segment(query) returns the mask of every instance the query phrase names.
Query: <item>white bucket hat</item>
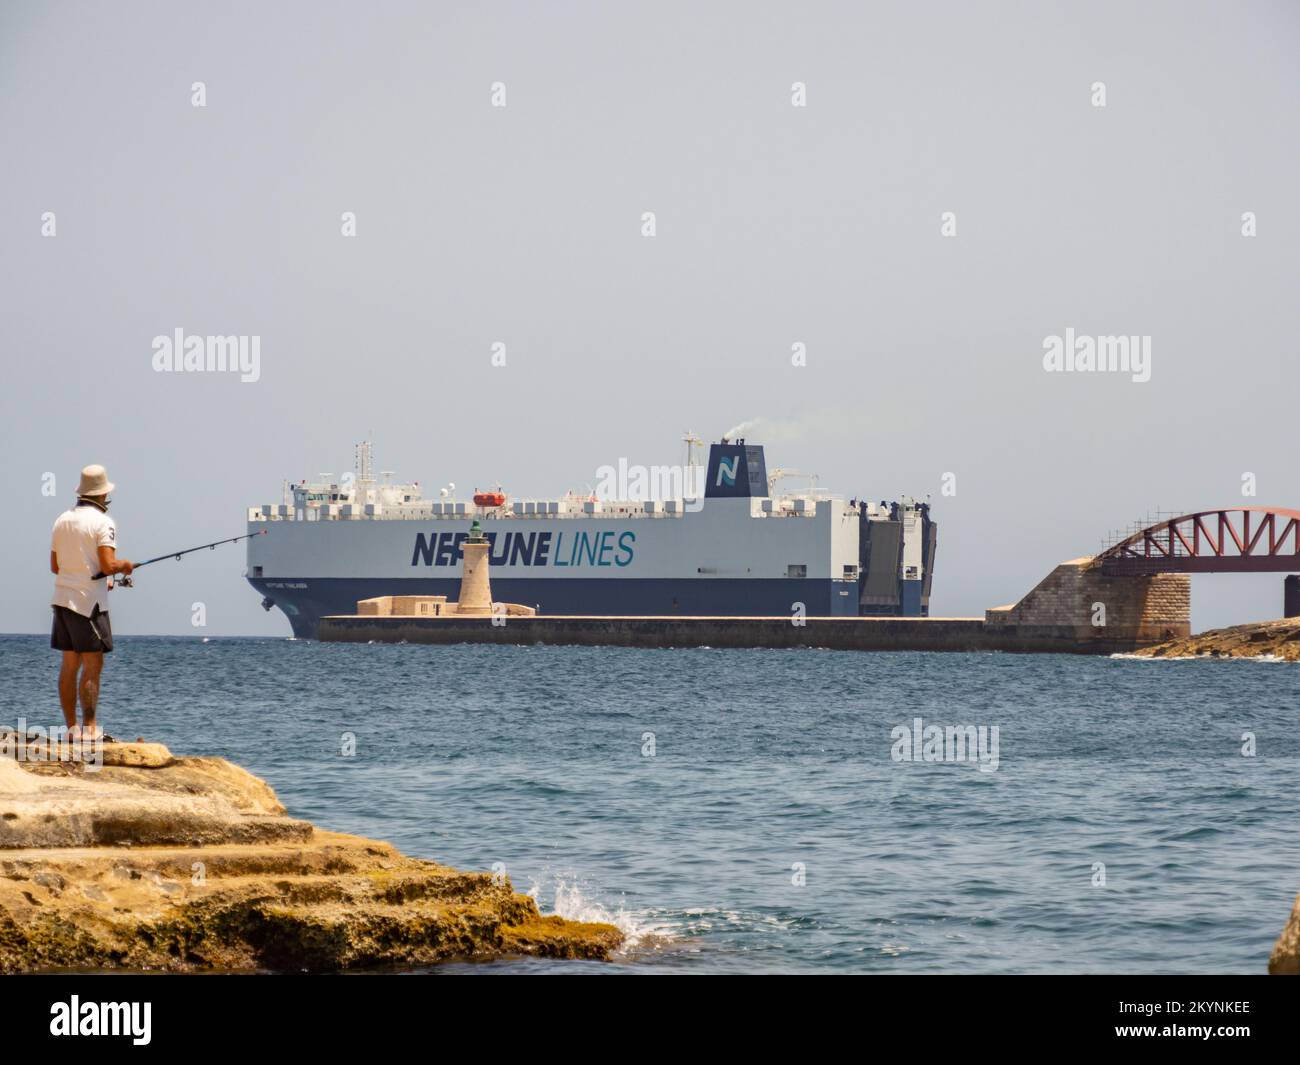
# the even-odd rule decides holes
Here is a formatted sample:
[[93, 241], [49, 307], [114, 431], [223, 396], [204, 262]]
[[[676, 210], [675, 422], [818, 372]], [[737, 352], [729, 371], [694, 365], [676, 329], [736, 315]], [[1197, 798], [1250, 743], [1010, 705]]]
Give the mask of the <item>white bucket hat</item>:
[[114, 490], [115, 485], [108, 481], [106, 470], [102, 465], [93, 464], [86, 467], [81, 471], [80, 480], [77, 491], [77, 496], [97, 496], [106, 495]]

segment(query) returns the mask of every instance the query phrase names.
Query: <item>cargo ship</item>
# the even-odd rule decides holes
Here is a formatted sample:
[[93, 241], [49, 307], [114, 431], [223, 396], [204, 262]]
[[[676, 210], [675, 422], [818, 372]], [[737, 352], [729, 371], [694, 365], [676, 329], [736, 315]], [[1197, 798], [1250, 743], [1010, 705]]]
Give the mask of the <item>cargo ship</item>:
[[248, 532], [268, 532], [248, 540], [246, 577], [268, 610], [279, 608], [298, 638], [315, 638], [321, 616], [354, 613], [359, 600], [387, 594], [457, 596], [461, 568], [460, 549], [476, 519], [489, 539], [493, 598], [536, 607], [544, 615], [837, 616], [927, 616], [937, 539], [928, 503], [907, 499], [876, 502], [830, 495], [815, 486], [782, 495], [777, 486], [794, 472], [776, 469], [769, 477], [763, 446], [725, 437], [710, 446], [706, 467], [693, 463], [690, 435], [676, 497], [620, 499], [596, 490], [549, 499], [512, 497], [501, 489], [474, 493], [468, 501], [455, 498], [454, 486], [425, 499], [418, 482], [394, 484], [391, 473], [375, 478], [371, 442], [359, 444], [354, 474], [284, 485], [282, 502], [248, 508]]

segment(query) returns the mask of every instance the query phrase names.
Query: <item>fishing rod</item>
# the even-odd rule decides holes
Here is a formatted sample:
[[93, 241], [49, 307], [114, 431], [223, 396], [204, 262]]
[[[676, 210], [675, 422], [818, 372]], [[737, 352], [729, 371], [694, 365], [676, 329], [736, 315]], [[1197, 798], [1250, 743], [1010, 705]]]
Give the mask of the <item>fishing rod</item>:
[[[133, 571], [150, 564], [160, 561], [173, 558], [179, 560], [182, 556], [205, 549], [212, 549], [223, 544], [234, 543], [264, 534], [270, 530], [262, 529], [255, 533], [243, 535], [213, 542], [182, 550], [161, 555], [133, 564]], [[115, 587], [132, 587], [132, 582], [130, 576], [126, 575], [119, 575], [116, 580]], [[98, 572], [93, 575], [92, 580], [103, 579], [106, 575], [102, 572]]]

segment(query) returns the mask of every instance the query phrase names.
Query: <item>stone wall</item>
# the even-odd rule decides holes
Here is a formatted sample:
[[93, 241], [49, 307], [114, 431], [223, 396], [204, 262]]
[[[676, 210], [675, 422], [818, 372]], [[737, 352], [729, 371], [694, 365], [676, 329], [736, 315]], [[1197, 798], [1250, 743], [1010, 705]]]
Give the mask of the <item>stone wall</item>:
[[1157, 641], [1136, 639], [1116, 630], [1044, 625], [988, 624], [982, 619], [868, 617], [808, 618], [803, 626], [793, 625], [790, 618], [734, 617], [545, 617], [497, 618], [448, 616], [434, 617], [332, 616], [321, 619], [318, 639], [327, 642], [394, 642], [438, 644], [481, 643], [528, 645], [543, 644], [661, 648], [811, 648], [864, 651], [1033, 652], [1100, 654], [1134, 650]]
[[533, 616], [530, 608], [510, 609], [510, 617], [458, 616], [450, 606], [438, 617], [399, 616], [399, 610], [358, 611], [358, 616], [323, 617], [317, 636], [325, 642], [371, 642], [613, 645], [638, 647], [819, 648], [867, 651], [1032, 652], [1099, 654], [1126, 652], [1190, 635], [1190, 579], [1186, 574], [1114, 578], [1088, 568], [1093, 559], [1078, 559], [1060, 565], [1016, 604], [987, 611], [985, 618], [810, 617], [797, 626], [790, 617]]
[[985, 625], [981, 619], [883, 618], [807, 618], [803, 625], [793, 625], [790, 618], [737, 617], [529, 616], [502, 618], [451, 615], [435, 618], [331, 616], [322, 619], [318, 637], [324, 642], [362, 642], [544, 644], [662, 648], [823, 648], [837, 650], [903, 651], [907, 650], [974, 651], [996, 649], [985, 638]]
[[1190, 576], [1185, 574], [1162, 574], [1147, 576], [1109, 576], [1089, 567], [1093, 560], [1085, 558], [1062, 563], [1016, 604], [986, 611], [986, 625], [991, 629], [1012, 627], [1024, 635], [1055, 634], [1063, 638], [1094, 639], [1108, 643], [1141, 645], [1190, 635]]

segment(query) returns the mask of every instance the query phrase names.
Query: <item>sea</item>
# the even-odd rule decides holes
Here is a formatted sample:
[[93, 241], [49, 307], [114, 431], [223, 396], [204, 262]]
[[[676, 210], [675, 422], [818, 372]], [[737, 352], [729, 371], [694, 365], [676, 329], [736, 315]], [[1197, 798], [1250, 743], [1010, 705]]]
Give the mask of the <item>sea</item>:
[[[100, 722], [115, 738], [160, 740], [178, 754], [222, 755], [269, 781], [291, 814], [327, 828], [391, 841], [405, 853], [468, 869], [503, 872], [545, 912], [618, 924], [627, 944], [611, 963], [527, 959], [446, 964], [422, 973], [1262, 973], [1300, 885], [1300, 665], [1263, 660], [1147, 660], [1128, 657], [758, 650], [324, 644], [290, 639], [120, 637], [105, 666]], [[0, 724], [57, 725], [56, 658], [44, 636], [0, 636]]]

